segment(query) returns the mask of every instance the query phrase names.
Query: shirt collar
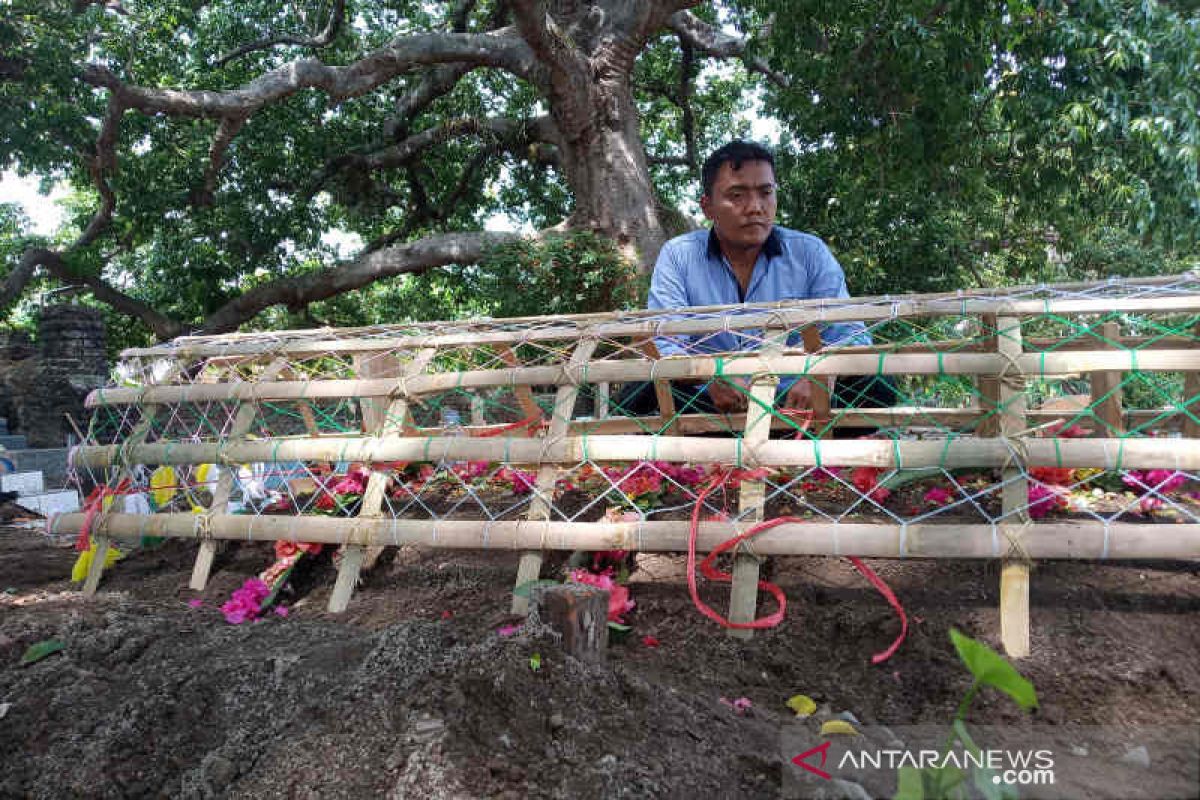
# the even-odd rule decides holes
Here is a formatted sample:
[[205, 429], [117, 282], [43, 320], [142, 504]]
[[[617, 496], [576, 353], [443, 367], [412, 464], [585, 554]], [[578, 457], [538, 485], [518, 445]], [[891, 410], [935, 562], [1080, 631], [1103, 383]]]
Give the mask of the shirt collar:
[[[783, 248], [775, 226], [773, 226], [762, 248], [762, 254], [769, 259], [783, 255]], [[721, 259], [722, 255], [719, 242], [714, 229], [710, 228], [707, 243], [707, 255], [711, 258]]]

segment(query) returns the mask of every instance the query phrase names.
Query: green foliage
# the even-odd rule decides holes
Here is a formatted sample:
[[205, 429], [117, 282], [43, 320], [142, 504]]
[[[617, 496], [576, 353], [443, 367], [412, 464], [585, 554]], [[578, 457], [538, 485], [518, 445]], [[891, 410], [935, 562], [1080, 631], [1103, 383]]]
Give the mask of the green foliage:
[[788, 90], [770, 89], [767, 107], [782, 120], [786, 147], [780, 160], [781, 206], [784, 220], [825, 236], [845, 267], [854, 292], [932, 291], [1033, 281], [1168, 271], [1195, 262], [1194, 247], [1200, 236], [1200, 188], [1196, 164], [1200, 133], [1200, 88], [1194, 79], [1200, 56], [1200, 31], [1195, 12], [1156, 2], [1027, 3], [841, 2], [796, 0], [778, 5], [767, 46], [772, 62], [794, 79]]
[[577, 233], [566, 236], [553, 236], [540, 241], [521, 241], [498, 248], [486, 256], [479, 265], [453, 267], [449, 269], [451, 280], [464, 288], [469, 295], [489, 305], [489, 316], [508, 317], [564, 314], [633, 308], [640, 305], [645, 295], [645, 284], [637, 277], [635, 265], [623, 257], [612, 243], [589, 233]]
[[65, 649], [66, 645], [62, 641], [51, 639], [41, 641], [29, 646], [22, 656], [20, 663], [23, 665], [29, 665], [40, 661], [50, 655]]
[[[973, 683], [960, 703], [952, 727], [952, 732], [938, 761], [945, 766], [924, 768], [902, 767], [898, 770], [897, 792], [893, 800], [966, 800], [970, 795], [966, 781], [968, 772], [948, 762], [944, 757], [956, 743], [977, 758], [981, 751], [965, 727], [966, 712], [981, 687], [989, 686], [1005, 693], [1027, 712], [1038, 706], [1036, 693], [1031, 683], [1017, 673], [1010, 663], [986, 645], [951, 628], [950, 636], [958, 655], [973, 676]], [[989, 800], [1013, 800], [1017, 794], [1009, 787], [994, 783], [992, 770], [971, 767], [974, 788]]]
[[[951, 639], [960, 658], [971, 673], [977, 686], [989, 686], [1005, 693], [1024, 710], [1029, 711], [1037, 707], [1038, 703], [1035, 691], [1031, 683], [1017, 672], [1010, 663], [986, 645], [952, 628], [950, 632]], [[959, 718], [963, 718], [965, 714], [965, 707], [960, 709]]]
[[[822, 235], [845, 267], [854, 294], [1010, 285], [1018, 282], [1182, 271], [1195, 265], [1200, 229], [1200, 26], [1196, 4], [1094, 0], [1079, 3], [791, 0], [725, 0], [692, 8], [695, 15], [749, 39], [748, 56], [763, 59], [788, 82], [782, 88], [728, 60], [717, 66], [664, 30], [640, 51], [630, 80], [655, 193], [667, 207], [695, 200], [698, 160], [729, 137], [750, 135], [747, 117], [759, 108], [782, 129], [778, 160], [781, 223]], [[378, 90], [335, 103], [323, 91], [300, 91], [255, 113], [237, 134], [215, 183], [205, 185], [216, 121], [126, 112], [116, 144], [118, 169], [108, 177], [118, 202], [110, 231], [65, 257], [76, 274], [100, 275], [137, 299], [184, 324], [195, 324], [248, 289], [329, 266], [340, 257], [323, 235], [336, 230], [356, 235], [375, 248], [440, 232], [478, 229], [496, 213], [539, 230], [569, 218], [576, 204], [565, 179], [532, 149], [507, 149], [487, 135], [445, 136], [411, 163], [378, 169], [364, 160], [402, 139], [456, 119], [493, 117], [528, 122], [547, 112], [538, 88], [499, 70], [475, 69], [417, 114], [396, 120], [396, 101], [424, 78], [421, 69], [401, 75]], [[281, 34], [311, 35], [325, 25], [331, 0], [283, 4], [254, 0], [125, 0], [123, 10], [65, 0], [7, 0], [0, 21], [0, 166], [65, 182], [72, 191], [60, 245], [84, 230], [100, 203], [89, 165], [108, 97], [79, 79], [84, 64], [101, 63], [132, 85], [228, 91], [304, 56], [343, 66], [399, 36], [448, 29], [454, 2], [355, 0], [334, 40], [318, 50], [283, 44], [220, 60], [244, 44]], [[593, 267], [556, 244], [397, 279], [306, 307], [273, 307], [253, 327], [338, 324], [607, 309], [639, 303], [634, 291], [606, 298], [617, 270], [613, 254], [594, 248], [596, 274], [575, 281], [550, 269]], [[0, 210], [0, 277], [27, 246]], [[144, 327], [110, 325], [110, 339], [125, 347], [148, 339]], [[466, 30], [482, 30], [498, 4], [481, 1], [468, 16]], [[28, 307], [6, 308], [7, 324], [25, 324]], [[26, 290], [29, 297], [54, 284], [43, 278]]]

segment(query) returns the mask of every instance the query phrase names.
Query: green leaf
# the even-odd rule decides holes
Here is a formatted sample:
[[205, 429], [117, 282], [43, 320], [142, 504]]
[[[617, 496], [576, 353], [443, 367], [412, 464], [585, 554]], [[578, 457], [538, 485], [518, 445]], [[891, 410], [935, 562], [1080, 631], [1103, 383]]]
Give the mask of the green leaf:
[[952, 628], [949, 634], [960, 657], [978, 683], [990, 686], [1006, 693], [1025, 710], [1032, 710], [1039, 705], [1033, 685], [1018, 673], [1011, 664], [986, 645]]
[[530, 598], [533, 589], [541, 586], [558, 585], [559, 582], [551, 579], [536, 579], [518, 585], [513, 591], [513, 596]]
[[529, 663], [531, 670], [536, 672], [542, 667], [542, 659], [540, 653], [535, 652], [530, 656]]
[[924, 800], [925, 796], [922, 772], [914, 767], [902, 767], [898, 769], [897, 782], [897, 791], [892, 800]]
[[633, 629], [631, 628], [633, 627], [610, 621], [607, 623], [610, 630], [616, 631], [622, 633], [626, 633]]
[[[1001, 785], [993, 781], [995, 774], [993, 770], [986, 768], [976, 768], [972, 770], [973, 782], [977, 790], [983, 795], [986, 800], [1017, 800], [1018, 796], [1014, 788], [1005, 785]], [[971, 755], [976, 756], [980, 755], [980, 750], [967, 730], [964, 721], [957, 718], [953, 724], [953, 728], [959, 740]]]
[[54, 653], [61, 651], [65, 649], [65, 644], [59, 640], [49, 639], [31, 645], [25, 652], [22, 657], [20, 662], [23, 666], [35, 663]]

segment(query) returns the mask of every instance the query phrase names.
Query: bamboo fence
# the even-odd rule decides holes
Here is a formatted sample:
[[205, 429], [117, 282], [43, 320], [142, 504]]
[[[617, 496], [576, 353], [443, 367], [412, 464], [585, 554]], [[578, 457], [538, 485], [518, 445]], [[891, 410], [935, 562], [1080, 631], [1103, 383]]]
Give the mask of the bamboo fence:
[[[700, 523], [697, 549], [706, 552], [766, 517], [796, 517], [758, 536], [735, 556], [730, 619], [754, 618], [759, 559], [772, 554], [1001, 559], [1002, 636], [1010, 654], [1028, 653], [1028, 567], [1037, 558], [1200, 558], [1200, 274], [936, 295], [805, 301], [761, 305], [194, 337], [124, 352], [115, 384], [92, 393], [89, 437], [71, 456], [81, 487], [97, 486], [94, 507], [50, 521], [54, 534], [90, 532], [99, 548], [84, 590], [95, 592], [108, 543], [160, 536], [196, 539], [200, 545], [191, 588], [204, 589], [220, 541], [308, 541], [339, 545], [344, 552], [330, 606], [342, 610], [377, 548], [414, 543], [445, 547], [521, 550], [518, 584], [539, 576], [545, 550], [685, 551], [692, 507], [727, 521]], [[852, 376], [887, 377], [897, 389], [894, 405], [857, 409], [829, 387]], [[720, 414], [689, 398], [717, 381], [743, 393], [747, 411]], [[812, 379], [812, 410], [805, 425], [786, 409], [778, 387], [797, 377]], [[736, 507], [714, 495], [700, 503], [700, 485], [720, 470], [737, 471]], [[825, 344], [821, 334], [831, 322], [862, 322], [872, 344]], [[629, 408], [629, 389], [643, 382], [654, 398], [650, 410]], [[150, 515], [126, 510], [131, 493], [149, 497]], [[356, 493], [335, 488], [356, 470], [366, 476]], [[658, 347], [669, 340], [692, 354], [660, 358]], [[715, 352], [720, 337], [735, 337], [738, 349]], [[933, 486], [946, 490], [945, 503], [919, 494]]]

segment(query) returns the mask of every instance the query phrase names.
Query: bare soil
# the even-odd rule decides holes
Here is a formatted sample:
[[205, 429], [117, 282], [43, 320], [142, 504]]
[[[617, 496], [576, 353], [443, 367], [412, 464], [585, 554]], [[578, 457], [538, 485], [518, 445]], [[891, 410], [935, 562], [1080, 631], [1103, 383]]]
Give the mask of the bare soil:
[[[195, 544], [177, 541], [134, 552], [109, 571], [96, 598], [84, 598], [67, 579], [76, 553], [33, 529], [0, 526], [0, 797], [363, 798], [778, 797], [783, 789], [780, 731], [793, 719], [785, 700], [802, 692], [822, 706], [816, 720], [847, 710], [864, 724], [905, 725], [948, 722], [970, 682], [947, 637], [951, 625], [998, 648], [998, 564], [973, 561], [872, 561], [911, 615], [908, 638], [893, 658], [875, 667], [870, 659], [898, 635], [898, 621], [886, 603], [843, 559], [777, 558], [772, 573], [790, 602], [783, 624], [748, 641], [736, 641], [696, 612], [689, 600], [681, 557], [641, 556], [632, 578], [632, 633], [610, 646], [603, 665], [586, 665], [560, 654], [552, 637], [536, 628], [502, 638], [517, 556], [509, 552], [390, 550], [358, 589], [346, 614], [325, 612], [335, 570], [326, 553], [295, 577], [290, 614], [236, 627], [225, 623], [217, 607], [243, 582], [270, 564], [267, 545], [236, 544], [222, 554], [199, 609], [187, 605]], [[1037, 689], [1042, 706], [1033, 720], [996, 692], [984, 692], [970, 711], [972, 724], [1121, 725], [1135, 741], [1139, 729], [1195, 724], [1200, 706], [1200, 564], [1189, 562], [1117, 563], [1047, 562], [1036, 565], [1032, 577], [1032, 656], [1017, 663]], [[66, 648], [30, 666], [19, 663], [27, 646], [51, 638]], [[703, 586], [705, 601], [724, 610], [727, 588]], [[752, 704], [741, 714], [724, 701], [744, 697]]]

